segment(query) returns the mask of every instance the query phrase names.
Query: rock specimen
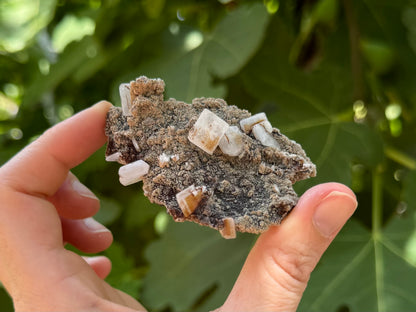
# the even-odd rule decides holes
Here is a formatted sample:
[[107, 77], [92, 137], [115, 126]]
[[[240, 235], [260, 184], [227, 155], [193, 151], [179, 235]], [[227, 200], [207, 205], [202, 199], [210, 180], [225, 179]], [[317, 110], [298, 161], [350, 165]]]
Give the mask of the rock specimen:
[[163, 101], [164, 83], [161, 79], [151, 79], [143, 76], [127, 84], [121, 84], [120, 89], [122, 108], [112, 108], [107, 115], [106, 133], [108, 140], [106, 155], [107, 161], [116, 161], [124, 165], [119, 169], [120, 181], [124, 186], [142, 180], [144, 193], [151, 201], [165, 206], [175, 221], [191, 221], [217, 229], [226, 238], [235, 238], [236, 231], [255, 233], [265, 232], [271, 225], [279, 224], [296, 204], [298, 198], [292, 187], [296, 181], [315, 176], [316, 172], [315, 166], [306, 155], [300, 145], [281, 134], [278, 129], [272, 127], [264, 113], [253, 115], [234, 106], [228, 106], [224, 100], [212, 98], [196, 98], [189, 104], [173, 99]]

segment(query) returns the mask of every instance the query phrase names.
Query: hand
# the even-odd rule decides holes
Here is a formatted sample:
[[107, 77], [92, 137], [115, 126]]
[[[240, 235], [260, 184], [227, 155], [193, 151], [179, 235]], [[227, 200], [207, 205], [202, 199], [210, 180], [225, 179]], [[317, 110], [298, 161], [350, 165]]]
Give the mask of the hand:
[[234, 311], [296, 311], [312, 271], [315, 267], [324, 252], [345, 223], [354, 212], [357, 206], [356, 198], [353, 192], [344, 185], [336, 183], [327, 183], [313, 187], [303, 194], [297, 205], [280, 226], [273, 227], [261, 235], [252, 249], [234, 286], [228, 298], [223, 306], [216, 311], [220, 312]]
[[[101, 102], [52, 128], [18, 154], [0, 169], [0, 279], [12, 297], [16, 311], [146, 311], [135, 299], [109, 285], [103, 279], [110, 273], [111, 263], [106, 257], [83, 258], [64, 248], [65, 241], [86, 252], [98, 252], [107, 248], [112, 242], [112, 235], [107, 229], [91, 218], [99, 209], [99, 200], [68, 171], [83, 161], [105, 142], [104, 127], [106, 113], [111, 105], [106, 102]], [[323, 253], [345, 222], [353, 213], [357, 204], [354, 194], [345, 186], [333, 183], [316, 186], [305, 193], [296, 207], [280, 226], [274, 227], [259, 237], [230, 295], [219, 311], [295, 311], [306, 285], [311, 272]]]
[[146, 311], [138, 302], [126, 294], [111, 287], [102, 279], [110, 272], [111, 264], [106, 257], [83, 258], [64, 248], [65, 241], [86, 252], [98, 252], [108, 248], [112, 241], [111, 232], [91, 218], [99, 210], [99, 200], [68, 171], [83, 161], [107, 141], [104, 133], [105, 115], [111, 105], [106, 102], [101, 102], [52, 128], [18, 154], [0, 169], [0, 279], [12, 297], [16, 311]]

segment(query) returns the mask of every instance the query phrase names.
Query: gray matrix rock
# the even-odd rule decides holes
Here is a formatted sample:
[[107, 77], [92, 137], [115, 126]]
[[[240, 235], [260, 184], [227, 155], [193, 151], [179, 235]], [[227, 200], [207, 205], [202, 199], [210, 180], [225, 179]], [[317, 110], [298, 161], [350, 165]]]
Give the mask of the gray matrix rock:
[[271, 225], [279, 224], [296, 204], [299, 198], [291, 186], [296, 182], [316, 175], [316, 167], [306, 155], [300, 145], [281, 134], [279, 130], [272, 127], [264, 113], [253, 115], [234, 106], [229, 106], [223, 99], [207, 98], [196, 98], [189, 104], [173, 99], [163, 101], [164, 83], [161, 79], [151, 79], [143, 76], [127, 84], [120, 85], [122, 108], [113, 107], [107, 115], [106, 133], [108, 140], [106, 155], [107, 161], [116, 161], [124, 165], [119, 169], [120, 181], [125, 186], [142, 180], [144, 193], [151, 201], [165, 206], [169, 214], [177, 221], [189, 220], [218, 230], [226, 238], [235, 238], [236, 231], [255, 233], [265, 232]]

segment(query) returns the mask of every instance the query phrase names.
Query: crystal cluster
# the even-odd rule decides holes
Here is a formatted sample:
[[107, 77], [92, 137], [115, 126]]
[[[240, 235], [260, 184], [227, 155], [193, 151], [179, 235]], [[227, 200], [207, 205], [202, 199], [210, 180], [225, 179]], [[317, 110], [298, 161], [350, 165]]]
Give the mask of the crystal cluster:
[[315, 176], [316, 172], [315, 166], [306, 155], [300, 145], [281, 134], [278, 129], [272, 127], [264, 112], [252, 115], [248, 112], [226, 104], [223, 99], [203, 98], [195, 99], [189, 104], [171, 99], [163, 101], [164, 83], [161, 79], [151, 79], [143, 76], [127, 84], [120, 84], [120, 95], [123, 108], [112, 108], [107, 115], [106, 133], [108, 137], [106, 161], [116, 161], [124, 165], [119, 169], [120, 183], [126, 186], [143, 180], [144, 194], [153, 202], [164, 205], [176, 221], [188, 220], [217, 229], [224, 238], [235, 238], [237, 231], [244, 232], [259, 233], [280, 222], [297, 203], [298, 198], [292, 187], [296, 181]]
[[191, 142], [209, 154], [212, 155], [219, 143], [221, 139], [229, 128], [229, 124], [216, 115], [207, 109], [204, 109], [190, 131], [189, 130], [188, 138], [190, 142]]

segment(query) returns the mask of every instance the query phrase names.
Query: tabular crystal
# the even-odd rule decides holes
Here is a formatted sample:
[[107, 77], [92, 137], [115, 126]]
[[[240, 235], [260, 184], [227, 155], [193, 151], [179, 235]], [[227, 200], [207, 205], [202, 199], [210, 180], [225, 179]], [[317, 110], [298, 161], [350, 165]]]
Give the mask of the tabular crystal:
[[241, 132], [238, 128], [237, 126], [230, 126], [221, 139], [219, 143], [219, 146], [222, 152], [230, 156], [238, 156], [242, 151], [244, 146], [243, 143], [243, 137]]
[[[122, 164], [130, 164], [120, 168], [120, 180], [125, 184], [134, 183], [143, 178], [143, 193], [153, 202], [164, 206], [175, 221], [190, 221], [219, 230], [225, 238], [234, 238], [236, 232], [260, 233], [279, 223], [297, 203], [298, 197], [292, 186], [294, 182], [315, 176], [316, 168], [298, 143], [292, 141], [271, 125], [264, 113], [252, 115], [248, 111], [226, 103], [223, 99], [207, 98], [196, 98], [189, 104], [172, 98], [164, 100], [164, 82], [159, 79], [152, 79], [142, 76], [121, 87], [123, 108], [112, 107], [107, 115], [106, 132], [108, 139], [106, 155], [108, 160], [115, 160]], [[132, 96], [129, 102], [127, 95]]]
[[209, 154], [212, 155], [214, 151], [218, 145], [220, 140], [223, 136], [229, 127], [228, 123], [223, 120], [215, 114], [208, 109], [204, 109], [190, 131], [188, 137], [189, 141], [191, 142]]
[[119, 89], [119, 91], [121, 100], [121, 104], [124, 117], [125, 116], [130, 116], [131, 114], [131, 103], [130, 88], [130, 84], [128, 83], [127, 83], [120, 84]]
[[279, 148], [279, 144], [278, 143], [269, 132], [267, 132], [265, 128], [261, 124], [257, 124], [253, 126], [252, 130], [253, 134], [257, 140], [259, 140], [262, 144], [262, 145], [270, 147]]
[[137, 160], [137, 161], [130, 163], [119, 168], [119, 179], [121, 184], [125, 186], [139, 182], [148, 172], [150, 167], [147, 163], [142, 160]]
[[105, 157], [105, 160], [109, 162], [115, 162], [119, 161], [121, 154], [120, 152], [115, 152], [117, 153], [114, 153]]
[[223, 229], [220, 230], [220, 234], [226, 239], [232, 239], [236, 238], [236, 234], [235, 223], [233, 218], [224, 218], [223, 222], [224, 224], [224, 225]]
[[193, 213], [194, 211], [198, 206], [200, 201], [201, 201], [203, 193], [203, 187], [199, 187], [197, 188], [193, 185], [192, 185], [187, 188], [176, 194], [176, 197], [178, 204], [182, 211], [185, 217], [187, 217]]
[[251, 116], [240, 121], [240, 125], [242, 129], [245, 133], [249, 133], [252, 129], [254, 125], [262, 122], [267, 120], [266, 114], [262, 112]]

